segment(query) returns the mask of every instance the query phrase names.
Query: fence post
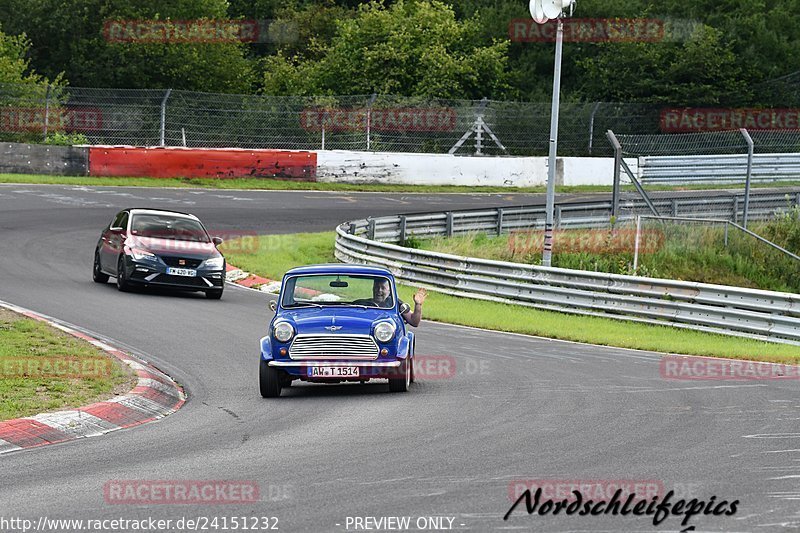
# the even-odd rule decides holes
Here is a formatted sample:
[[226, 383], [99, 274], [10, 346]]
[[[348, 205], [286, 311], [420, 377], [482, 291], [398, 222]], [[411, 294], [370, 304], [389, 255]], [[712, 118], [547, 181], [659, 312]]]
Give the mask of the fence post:
[[46, 144], [48, 133], [49, 117], [50, 97], [51, 88], [50, 84], [46, 84], [46, 94], [45, 111], [43, 131], [43, 143], [44, 141]]
[[163, 99], [161, 103], [161, 110], [160, 133], [160, 146], [163, 147], [165, 146], [165, 133], [166, 111], [166, 105], [172, 89], [167, 89]]
[[448, 237], [452, 237], [453, 235], [453, 213], [451, 212], [447, 212], [446, 215], [446, 236]]
[[555, 218], [554, 225], [555, 229], [561, 229], [562, 210], [562, 206], [556, 206], [555, 209]]
[[368, 222], [368, 239], [370, 240], [374, 240], [375, 238], [375, 232], [376, 224], [375, 219], [369, 217]]
[[679, 210], [678, 201], [677, 199], [672, 199], [671, 203], [672, 207], [672, 216], [677, 218]]
[[496, 230], [498, 236], [502, 235], [503, 220], [504, 214], [504, 209], [502, 208], [497, 208], [497, 226]]
[[356, 224], [353, 222], [352, 221], [349, 225], [348, 229], [348, 233], [352, 235], [355, 235], [356, 231]]
[[738, 224], [738, 220], [739, 202], [738, 196], [734, 196], [733, 201], [733, 222]]
[[369, 151], [371, 147], [371, 108], [375, 101], [377, 97], [377, 93], [373, 93], [370, 98], [367, 104], [366, 129], [366, 150]]
[[591, 114], [590, 118], [589, 131], [589, 136], [588, 151], [590, 156], [592, 154], [593, 144], [593, 132], [594, 128], [595, 116], [602, 102], [596, 102]]
[[796, 195], [795, 200], [795, 206], [799, 208], [800, 208], [800, 193], [799, 191]]
[[754, 147], [754, 143], [746, 128], [741, 128], [740, 131], [748, 145], [747, 171], [745, 187], [744, 209], [742, 226], [746, 229], [747, 228], [749, 209], [750, 191], [751, 183]]
[[611, 217], [618, 217], [620, 188], [620, 178], [622, 159], [622, 147], [612, 130], [608, 129], [606, 134], [614, 150], [614, 168], [612, 194], [612, 202]]
[[638, 266], [638, 261], [640, 241], [641, 219], [641, 215], [636, 215], [636, 228], [634, 248], [633, 273], [635, 275], [637, 274]]
[[404, 245], [406, 238], [407, 221], [406, 216], [402, 215], [400, 217], [399, 240], [400, 244]]

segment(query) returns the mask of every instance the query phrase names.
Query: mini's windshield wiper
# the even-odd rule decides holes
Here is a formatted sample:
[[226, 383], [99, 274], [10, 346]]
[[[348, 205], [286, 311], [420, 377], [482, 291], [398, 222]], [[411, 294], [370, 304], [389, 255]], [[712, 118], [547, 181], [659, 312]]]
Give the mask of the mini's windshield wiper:
[[321, 308], [324, 306], [317, 303], [309, 302], [296, 302], [296, 303], [289, 305], [283, 306], [287, 308], [304, 307], [316, 307]]

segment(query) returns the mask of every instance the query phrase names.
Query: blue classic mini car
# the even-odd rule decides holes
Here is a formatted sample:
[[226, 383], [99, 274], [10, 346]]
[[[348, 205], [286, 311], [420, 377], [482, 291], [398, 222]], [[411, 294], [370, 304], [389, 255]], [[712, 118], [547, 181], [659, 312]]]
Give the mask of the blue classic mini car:
[[413, 381], [414, 334], [407, 330], [403, 315], [409, 311], [409, 306], [398, 299], [394, 278], [390, 271], [380, 267], [340, 264], [327, 264], [295, 268], [285, 274], [277, 303], [270, 304], [276, 315], [270, 323], [268, 335], [261, 339], [260, 376], [260, 392], [263, 397], [276, 397], [295, 380], [324, 383], [365, 382], [371, 379], [388, 379], [390, 392], [406, 392]]

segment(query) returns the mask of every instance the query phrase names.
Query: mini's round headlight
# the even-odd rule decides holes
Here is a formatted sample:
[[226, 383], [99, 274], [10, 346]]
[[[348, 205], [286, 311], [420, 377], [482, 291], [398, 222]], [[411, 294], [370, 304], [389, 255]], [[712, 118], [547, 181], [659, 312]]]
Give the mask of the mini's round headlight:
[[279, 322], [274, 325], [273, 330], [273, 334], [276, 340], [283, 343], [287, 342], [293, 337], [294, 333], [294, 329], [290, 323], [286, 322]]
[[394, 324], [390, 322], [380, 322], [375, 328], [374, 333], [377, 340], [382, 343], [385, 343], [391, 340], [395, 333], [396, 328]]

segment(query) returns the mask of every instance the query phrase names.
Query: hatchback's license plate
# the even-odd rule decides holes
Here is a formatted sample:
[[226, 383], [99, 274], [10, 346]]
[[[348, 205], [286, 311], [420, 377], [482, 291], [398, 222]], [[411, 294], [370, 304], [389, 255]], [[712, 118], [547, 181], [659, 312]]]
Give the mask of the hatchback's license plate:
[[325, 367], [319, 366], [314, 366], [312, 367], [308, 367], [308, 377], [359, 377], [359, 367], [355, 366], [329, 366]]
[[188, 269], [172, 268], [168, 268], [166, 272], [170, 275], [188, 277], [196, 277], [196, 270]]

